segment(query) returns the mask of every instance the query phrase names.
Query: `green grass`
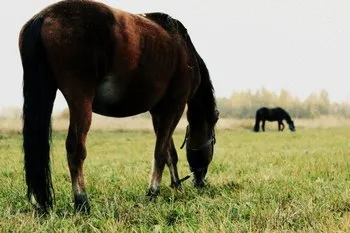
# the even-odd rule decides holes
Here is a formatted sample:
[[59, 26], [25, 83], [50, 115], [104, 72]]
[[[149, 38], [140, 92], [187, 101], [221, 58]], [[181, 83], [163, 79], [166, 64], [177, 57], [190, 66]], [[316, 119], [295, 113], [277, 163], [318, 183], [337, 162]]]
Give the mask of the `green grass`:
[[[209, 169], [208, 178], [209, 186], [201, 191], [193, 188], [190, 181], [186, 181], [181, 191], [174, 191], [168, 187], [170, 183], [169, 172], [165, 170], [159, 198], [154, 202], [148, 202], [145, 197], [149, 179], [155, 138], [152, 132], [142, 131], [117, 131], [113, 132], [91, 131], [88, 138], [88, 155], [85, 165], [85, 174], [92, 210], [91, 215], [75, 214], [72, 201], [70, 180], [64, 147], [66, 132], [55, 132], [53, 136], [53, 152], [52, 156], [53, 178], [56, 197], [56, 201], [53, 211], [46, 217], [37, 216], [33, 208], [25, 198], [25, 189], [21, 143], [21, 135], [17, 133], [0, 133], [0, 232], [169, 232], [350, 232], [350, 128], [323, 128], [307, 129], [303, 128], [294, 133], [269, 131], [264, 133], [255, 133], [242, 129], [217, 131], [217, 143], [214, 159]], [[189, 173], [184, 151], [179, 150], [179, 171], [181, 178]], [[176, 132], [175, 139], [178, 149], [183, 139], [183, 132]]]

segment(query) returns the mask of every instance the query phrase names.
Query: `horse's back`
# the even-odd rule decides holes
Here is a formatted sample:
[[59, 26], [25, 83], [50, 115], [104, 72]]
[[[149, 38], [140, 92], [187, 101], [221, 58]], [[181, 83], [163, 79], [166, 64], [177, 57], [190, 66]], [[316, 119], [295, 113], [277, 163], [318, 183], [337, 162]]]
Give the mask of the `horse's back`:
[[287, 113], [283, 108], [279, 107], [274, 107], [276, 108], [272, 108], [271, 111], [272, 111], [279, 115], [284, 117]]
[[[58, 3], [54, 4], [42, 11], [39, 15], [45, 18], [42, 30], [42, 39], [49, 54], [49, 58], [56, 58], [58, 61], [57, 55], [62, 57], [61, 61], [66, 61], [65, 68], [69, 65], [73, 66], [84, 65], [84, 68], [97, 68], [102, 70], [102, 67], [95, 67], [99, 65], [90, 63], [103, 63], [105, 74], [118, 68], [118, 73], [123, 73], [130, 72], [140, 67], [140, 63], [158, 59], [158, 63], [165, 63], [166, 59], [160, 55], [156, 57], [141, 57], [147, 49], [147, 47], [159, 47], [160, 53], [169, 45], [171, 39], [167, 32], [160, 26], [144, 17], [126, 12], [94, 1], [63, 1]], [[158, 69], [162, 69], [161, 64], [154, 64]], [[116, 68], [114, 64], [119, 64]]]
[[[58, 87], [66, 97], [71, 92], [67, 86], [71, 86], [75, 89], [89, 86], [94, 95], [93, 110], [98, 113], [111, 116], [128, 116], [147, 111], [155, 107], [159, 103], [174, 100], [184, 103], [199, 81], [199, 72], [196, 66], [196, 58], [190, 53], [182, 31], [178, 31], [178, 26], [172, 24], [171, 18], [165, 18], [166, 15], [154, 14], [136, 15], [93, 1], [61, 1], [46, 8], [34, 17], [43, 19], [41, 38], [48, 63], [52, 70], [51, 74], [54, 78]], [[178, 104], [174, 102], [170, 104]]]
[[268, 114], [269, 109], [266, 107], [263, 107], [259, 108], [256, 112], [256, 116], [264, 116]]
[[257, 117], [258, 115], [260, 119], [270, 121], [279, 121], [284, 119], [286, 113], [284, 109], [280, 107], [270, 108], [265, 107], [261, 107], [261, 108], [257, 110]]

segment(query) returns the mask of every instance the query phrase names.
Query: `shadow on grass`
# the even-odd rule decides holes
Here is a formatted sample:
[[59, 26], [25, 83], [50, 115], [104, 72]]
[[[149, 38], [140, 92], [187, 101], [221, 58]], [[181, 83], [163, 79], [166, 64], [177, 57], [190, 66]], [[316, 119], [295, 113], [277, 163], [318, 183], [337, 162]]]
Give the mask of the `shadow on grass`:
[[227, 182], [213, 185], [208, 182], [205, 187], [200, 188], [196, 188], [191, 184], [187, 184], [182, 186], [178, 189], [173, 189], [169, 187], [162, 189], [159, 198], [167, 203], [182, 202], [193, 200], [199, 197], [206, 197], [213, 198], [218, 197], [229, 194], [236, 193], [244, 187], [242, 185], [237, 183], [233, 181], [229, 181]]

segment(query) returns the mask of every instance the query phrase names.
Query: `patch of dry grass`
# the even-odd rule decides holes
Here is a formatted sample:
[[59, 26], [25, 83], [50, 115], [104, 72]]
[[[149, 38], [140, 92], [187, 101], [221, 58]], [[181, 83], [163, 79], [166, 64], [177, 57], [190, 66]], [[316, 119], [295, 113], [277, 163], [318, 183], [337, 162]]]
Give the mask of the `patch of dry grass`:
[[[113, 131], [116, 130], [129, 130], [133, 131], [138, 130], [149, 131], [153, 130], [152, 122], [150, 117], [138, 116], [123, 118], [117, 118], [107, 117], [95, 114], [94, 113], [91, 128], [91, 130]], [[295, 124], [297, 129], [302, 128], [322, 128], [345, 127], [350, 126], [350, 119], [341, 117], [331, 116], [323, 116], [313, 119], [294, 119]], [[221, 129], [247, 129], [252, 130], [255, 119], [242, 119], [220, 118], [216, 128]], [[21, 118], [0, 118], [0, 131], [20, 131], [22, 126]], [[59, 131], [63, 130], [64, 131], [68, 129], [69, 121], [65, 118], [55, 116], [53, 119], [53, 129]], [[187, 120], [182, 117], [176, 129], [181, 131], [185, 129], [187, 125]], [[266, 122], [266, 130], [273, 131], [277, 130], [277, 122]]]

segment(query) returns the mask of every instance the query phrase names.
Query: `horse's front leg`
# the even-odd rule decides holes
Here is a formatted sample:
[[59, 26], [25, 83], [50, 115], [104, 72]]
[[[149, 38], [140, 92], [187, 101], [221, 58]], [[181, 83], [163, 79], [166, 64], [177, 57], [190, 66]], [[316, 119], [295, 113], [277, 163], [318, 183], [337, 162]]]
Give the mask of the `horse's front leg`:
[[177, 184], [179, 180], [177, 168], [177, 163], [178, 159], [177, 155], [172, 138], [173, 133], [180, 119], [184, 109], [184, 107], [177, 112], [170, 114], [160, 113], [156, 113], [152, 112], [152, 116], [154, 128], [156, 135], [156, 144], [155, 148], [153, 164], [153, 169], [149, 189], [147, 195], [150, 199], [158, 195], [160, 190], [160, 185], [165, 165], [166, 163], [168, 166], [170, 171], [172, 184]]
[[279, 123], [281, 124], [281, 128], [280, 131], [283, 131], [285, 127], [286, 126], [282, 123], [284, 122]]
[[264, 133], [265, 129], [265, 120], [263, 120], [262, 123], [262, 130]]

